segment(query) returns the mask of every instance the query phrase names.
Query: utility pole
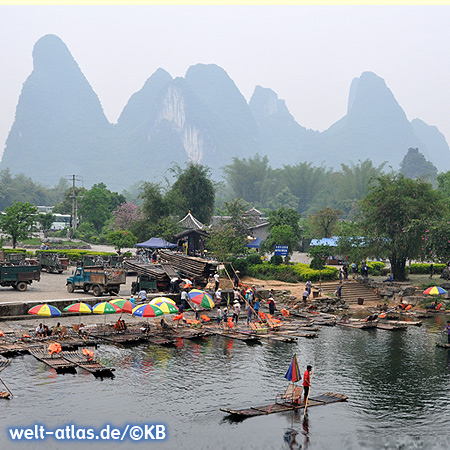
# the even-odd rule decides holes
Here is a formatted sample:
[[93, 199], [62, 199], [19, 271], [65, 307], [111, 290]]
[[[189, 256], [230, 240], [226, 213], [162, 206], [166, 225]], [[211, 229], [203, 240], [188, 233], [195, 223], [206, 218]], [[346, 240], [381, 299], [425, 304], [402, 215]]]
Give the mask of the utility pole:
[[77, 226], [77, 210], [76, 193], [75, 189], [76, 187], [75, 183], [76, 181], [76, 176], [74, 173], [72, 176], [72, 237], [73, 239]]

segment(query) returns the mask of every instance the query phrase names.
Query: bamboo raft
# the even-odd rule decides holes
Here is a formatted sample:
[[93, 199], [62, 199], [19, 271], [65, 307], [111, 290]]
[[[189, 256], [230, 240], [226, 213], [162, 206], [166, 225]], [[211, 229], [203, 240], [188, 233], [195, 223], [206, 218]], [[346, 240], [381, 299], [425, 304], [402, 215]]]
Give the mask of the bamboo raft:
[[44, 363], [55, 370], [58, 374], [67, 373], [76, 373], [76, 366], [75, 364], [64, 359], [61, 354], [57, 354], [49, 355], [46, 350], [38, 349], [29, 350], [30, 354], [40, 361]]
[[60, 353], [61, 357], [68, 363], [72, 364], [85, 370], [97, 377], [114, 377], [113, 371], [116, 369], [112, 368], [108, 368], [95, 360], [88, 360], [86, 356], [76, 351], [66, 351]]
[[247, 343], [260, 343], [260, 339], [261, 335], [250, 334], [248, 333], [237, 332], [215, 331], [211, 331], [213, 334], [232, 339], [243, 341]]
[[378, 322], [376, 326], [378, 330], [379, 329], [390, 331], [402, 331], [407, 330], [407, 326], [405, 325], [397, 325], [393, 324], [393, 325], [386, 323], [382, 323]]
[[106, 336], [101, 337], [101, 339], [109, 343], [112, 343], [118, 345], [130, 345], [137, 344], [147, 341], [147, 336], [143, 334], [137, 334], [125, 333], [123, 334], [118, 334]]
[[[221, 411], [226, 413], [235, 418], [243, 418], [252, 417], [271, 414], [302, 409], [305, 407], [305, 402], [296, 404], [288, 403], [275, 403], [268, 405], [252, 407], [245, 409], [236, 410], [228, 408], [220, 408]], [[328, 392], [312, 398], [310, 397], [308, 401], [308, 408], [310, 407], [346, 401], [349, 398], [345, 395]]]
[[168, 346], [175, 346], [175, 340], [170, 338], [164, 337], [152, 336], [146, 337], [146, 341], [151, 344], [157, 345]]
[[372, 329], [377, 327], [377, 323], [371, 322], [337, 322], [337, 325], [353, 328], [360, 329]]

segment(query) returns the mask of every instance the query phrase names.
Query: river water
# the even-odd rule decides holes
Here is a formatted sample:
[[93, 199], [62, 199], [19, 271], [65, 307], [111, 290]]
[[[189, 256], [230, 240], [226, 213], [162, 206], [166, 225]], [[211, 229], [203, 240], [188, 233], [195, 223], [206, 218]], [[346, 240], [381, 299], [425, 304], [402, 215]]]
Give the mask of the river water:
[[[0, 448], [54, 449], [65, 448], [140, 448], [152, 446], [162, 449], [276, 449], [299, 448], [320, 449], [399, 448], [446, 449], [450, 440], [450, 351], [435, 346], [447, 318], [442, 317], [402, 332], [323, 327], [317, 339], [300, 339], [295, 343], [266, 343], [250, 346], [241, 342], [218, 337], [209, 338], [196, 342], [180, 340], [175, 348], [146, 345], [128, 348], [101, 345], [95, 353], [101, 361], [116, 368], [115, 379], [95, 379], [91, 374], [80, 371], [76, 374], [59, 375], [29, 355], [14, 358], [11, 365], [1, 373], [1, 377], [15, 394], [13, 400], [0, 402]], [[314, 366], [311, 396], [329, 391], [348, 395], [348, 402], [310, 408], [305, 421], [301, 412], [281, 413], [247, 419], [241, 422], [230, 422], [218, 408], [259, 406], [273, 402], [276, 394], [288, 386], [283, 376], [296, 352], [302, 374], [308, 363]], [[59, 442], [52, 438], [38, 442], [13, 442], [8, 437], [8, 427], [31, 426], [37, 423], [53, 428], [74, 424], [79, 427], [101, 427], [108, 424], [118, 428], [130, 424], [164, 423], [169, 437], [163, 442], [137, 442], [131, 441]]]

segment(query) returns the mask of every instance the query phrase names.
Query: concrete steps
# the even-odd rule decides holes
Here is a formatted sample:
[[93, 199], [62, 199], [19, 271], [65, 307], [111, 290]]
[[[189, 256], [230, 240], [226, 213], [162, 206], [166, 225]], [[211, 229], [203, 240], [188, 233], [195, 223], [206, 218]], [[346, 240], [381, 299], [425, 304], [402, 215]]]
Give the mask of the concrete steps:
[[[341, 292], [341, 298], [347, 303], [357, 303], [359, 298], [363, 298], [365, 302], [370, 301], [382, 302], [382, 298], [377, 295], [375, 291], [367, 287], [355, 280], [347, 280], [343, 282], [343, 286]], [[332, 282], [326, 282], [322, 283], [322, 293], [326, 295], [327, 294], [333, 294], [339, 286], [339, 281], [334, 281]], [[313, 285], [318, 288], [319, 287], [317, 283]]]

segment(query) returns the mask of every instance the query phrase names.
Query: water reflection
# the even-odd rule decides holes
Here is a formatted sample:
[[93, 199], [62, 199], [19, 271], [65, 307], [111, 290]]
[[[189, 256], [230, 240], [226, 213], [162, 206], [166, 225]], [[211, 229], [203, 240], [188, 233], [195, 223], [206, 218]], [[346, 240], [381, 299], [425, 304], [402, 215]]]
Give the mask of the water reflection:
[[[444, 320], [440, 323], [433, 321], [421, 328], [412, 327], [403, 332], [323, 327], [317, 340], [300, 340], [296, 343], [266, 342], [259, 346], [249, 346], [240, 341], [215, 337], [193, 341], [179, 339], [173, 348], [150, 345], [122, 348], [107, 345], [98, 347], [96, 355], [101, 361], [116, 368], [114, 380], [97, 380], [89, 373], [80, 371], [75, 375], [59, 375], [30, 356], [18, 356], [0, 375], [15, 395], [13, 400], [1, 403], [0, 418], [1, 426], [34, 424], [37, 420], [36, 412], [45, 404], [45, 416], [38, 419], [49, 427], [68, 424], [100, 426], [107, 422], [118, 426], [128, 423], [166, 422], [170, 431], [170, 439], [160, 448], [327, 448], [412, 448], [446, 448], [446, 440], [450, 439], [447, 421], [450, 404], [450, 351], [435, 347]], [[284, 377], [294, 352], [297, 356], [302, 376], [307, 364], [314, 366], [311, 396], [329, 391], [347, 394], [350, 402], [310, 408], [306, 417], [301, 410], [252, 418], [241, 422], [226, 420], [219, 407], [245, 408], [270, 404], [274, 401], [276, 393], [285, 390], [287, 383]], [[32, 448], [45, 448], [38, 443]]]

